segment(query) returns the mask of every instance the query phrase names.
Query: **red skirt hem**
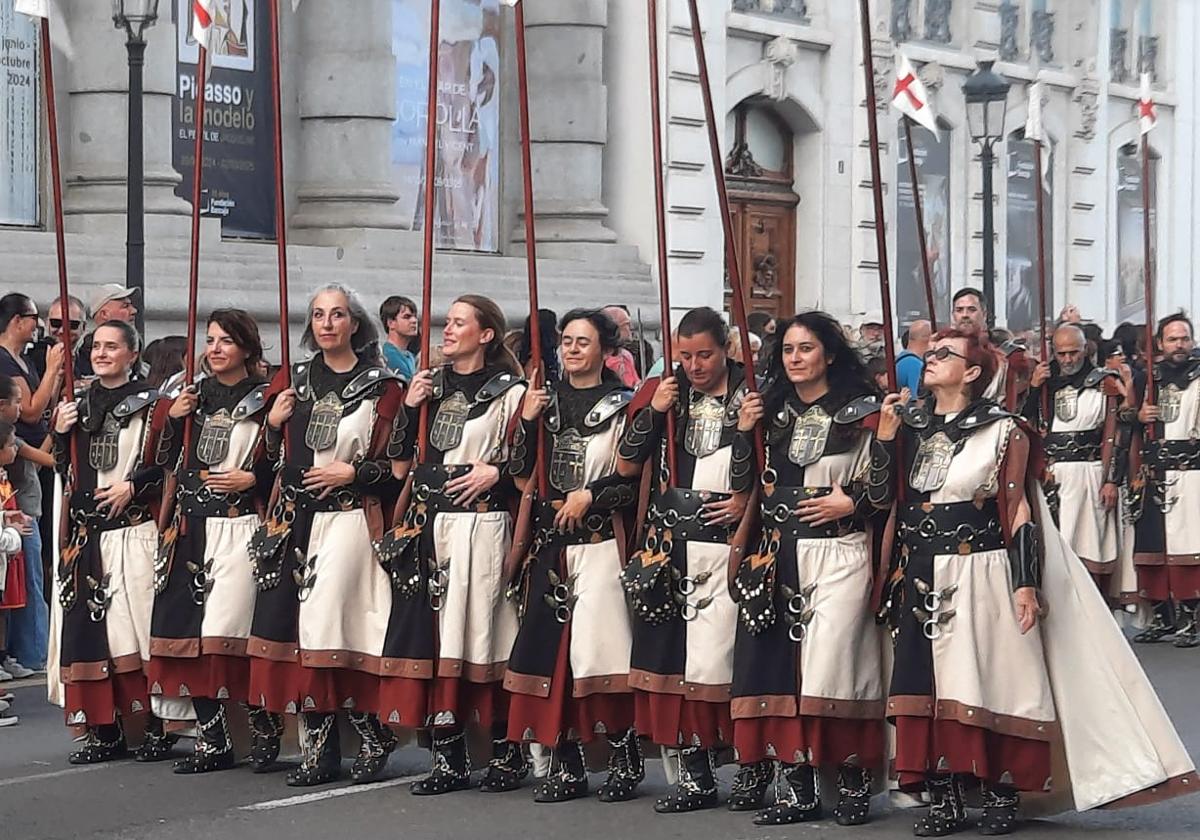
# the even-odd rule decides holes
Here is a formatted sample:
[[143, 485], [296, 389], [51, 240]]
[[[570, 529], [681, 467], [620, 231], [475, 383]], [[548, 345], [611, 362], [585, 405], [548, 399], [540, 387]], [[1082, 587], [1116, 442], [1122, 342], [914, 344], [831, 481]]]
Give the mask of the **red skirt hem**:
[[1047, 742], [1004, 735], [978, 727], [968, 726], [955, 721], [897, 715], [895, 719], [896, 733], [896, 754], [894, 768], [902, 789], [922, 788], [929, 773], [958, 773], [969, 774], [991, 783], [1003, 781], [1021, 791], [1041, 791], [1047, 789], [1051, 776], [1051, 745]]
[[789, 763], [808, 763], [819, 766], [835, 766], [849, 762], [865, 768], [880, 767], [884, 764], [885, 731], [883, 721], [809, 716], [740, 718], [734, 721], [734, 746], [741, 764], [756, 763], [770, 758]]
[[83, 724], [89, 727], [114, 724], [117, 718], [145, 713], [151, 709], [145, 676], [140, 670], [112, 675], [106, 680], [69, 682], [64, 684], [64, 708], [67, 724], [71, 726], [79, 725], [79, 713], [83, 715]]
[[1164, 566], [1137, 566], [1137, 577], [1139, 594], [1153, 601], [1166, 601], [1170, 600], [1185, 601], [1200, 599], [1200, 566], [1162, 565]]
[[660, 746], [673, 747], [696, 745], [707, 749], [729, 744], [734, 732], [734, 726], [730, 716], [730, 708], [727, 702], [718, 703], [690, 700], [680, 695], [634, 690], [635, 725], [638, 732]]
[[205, 654], [195, 658], [152, 657], [147, 667], [147, 678], [151, 694], [174, 698], [183, 697], [197, 697], [245, 701], [249, 698], [250, 662], [247, 658], [215, 654]]
[[349, 709], [361, 712], [376, 712], [378, 708], [380, 678], [366, 673], [347, 669], [306, 668], [296, 663], [255, 658], [250, 661], [248, 701], [276, 713], [320, 712], [325, 713]]

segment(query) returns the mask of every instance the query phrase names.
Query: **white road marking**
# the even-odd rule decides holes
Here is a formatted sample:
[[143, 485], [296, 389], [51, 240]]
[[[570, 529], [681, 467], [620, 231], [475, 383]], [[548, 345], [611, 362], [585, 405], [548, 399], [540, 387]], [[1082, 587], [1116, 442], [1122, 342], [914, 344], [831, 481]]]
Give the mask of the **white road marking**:
[[410, 783], [424, 777], [424, 775], [414, 775], [381, 781], [376, 783], [343, 787], [280, 799], [267, 801], [240, 806], [238, 810], [245, 811], [266, 811], [298, 805], [302, 805], [335, 798], [366, 793]]
[[70, 768], [49, 772], [27, 776], [4, 779], [0, 780], [0, 787], [10, 786], [19, 784], [56, 778], [84, 773], [97, 770], [107, 769], [113, 765], [107, 763], [94, 765]]

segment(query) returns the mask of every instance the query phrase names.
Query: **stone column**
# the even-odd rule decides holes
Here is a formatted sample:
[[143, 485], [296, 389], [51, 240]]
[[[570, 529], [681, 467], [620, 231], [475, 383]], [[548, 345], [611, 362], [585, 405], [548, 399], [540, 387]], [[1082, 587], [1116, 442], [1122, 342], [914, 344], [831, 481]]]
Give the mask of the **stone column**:
[[[61, 62], [68, 91], [67, 130], [62, 132], [65, 173], [64, 224], [68, 232], [101, 233], [124, 236], [126, 211], [128, 80], [126, 36], [112, 25], [111, 4], [85, 0], [63, 0], [61, 5], [74, 49], [69, 64]], [[181, 179], [172, 167], [171, 122], [176, 70], [176, 31], [171, 22], [169, 1], [161, 4], [159, 21], [147, 31], [144, 77], [144, 139], [146, 234], [170, 230], [185, 233], [189, 205], [173, 193]]]
[[[602, 201], [604, 147], [607, 137], [607, 91], [604, 81], [604, 41], [609, 0], [556, 0], [527, 4], [526, 17], [531, 105], [531, 133], [538, 242], [570, 244], [616, 242], [616, 234], [605, 226], [609, 211]], [[518, 229], [517, 238], [523, 238], [523, 230]]]
[[299, 23], [300, 59], [297, 63], [301, 134], [296, 195], [298, 206], [291, 222], [299, 241], [320, 242], [343, 240], [346, 229], [400, 228], [403, 221], [396, 205], [399, 196], [391, 172], [391, 132], [396, 113], [396, 68], [392, 45], [392, 0], [355, 0], [353, 13], [347, 14], [345, 0], [306, 0]]

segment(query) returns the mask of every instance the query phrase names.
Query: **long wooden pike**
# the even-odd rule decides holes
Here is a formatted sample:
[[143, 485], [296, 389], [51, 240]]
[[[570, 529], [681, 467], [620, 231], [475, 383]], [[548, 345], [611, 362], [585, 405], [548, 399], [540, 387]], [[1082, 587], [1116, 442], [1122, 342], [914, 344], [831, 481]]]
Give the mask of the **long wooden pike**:
[[886, 238], [881, 167], [879, 148], [877, 105], [874, 82], [875, 77], [870, 28], [870, 15], [869, 0], [860, 0], [861, 32], [871, 166], [878, 270], [883, 318], [885, 353], [889, 390], [895, 392], [897, 388], [892, 300]]
[[[192, 198], [190, 259], [185, 370], [185, 380], [188, 386], [194, 385], [195, 371], [198, 295], [199, 249], [201, 214], [202, 182], [204, 139], [204, 121], [206, 108], [205, 95], [206, 91], [208, 51], [204, 43], [200, 41], [198, 55], [196, 93], [194, 154]], [[184, 454], [189, 452], [193, 431], [193, 414], [188, 414], [185, 420], [182, 442]]]
[[[1038, 313], [1039, 331], [1042, 361], [1050, 362], [1050, 344], [1047, 321], [1047, 291], [1044, 200], [1042, 185], [1043, 155], [1042, 141], [1040, 137], [1034, 139], [1035, 194], [1035, 206], [1037, 249]], [[1041, 423], [1048, 423], [1049, 411], [1049, 388], [1044, 386], [1041, 389]]]
[[[435, 185], [437, 154], [437, 115], [441, 5], [440, 0], [432, 0], [430, 5], [429, 58], [429, 76], [427, 100], [427, 125], [425, 155], [425, 171], [423, 227], [423, 258], [421, 324], [421, 353], [419, 369], [424, 370], [430, 368], [431, 354], [431, 336], [432, 278], [435, 247], [436, 192]], [[429, 401], [425, 400], [420, 407], [418, 434], [418, 460], [423, 461], [426, 455], [429, 427]]]
[[[653, 174], [656, 215], [656, 231], [660, 311], [664, 368], [663, 377], [673, 375], [673, 352], [672, 348], [669, 283], [669, 264], [665, 196], [660, 85], [660, 67], [658, 45], [658, 0], [647, 0], [650, 98], [651, 114]], [[666, 415], [666, 455], [670, 486], [675, 486], [677, 470], [675, 417], [673, 410]]]
[[[697, 61], [708, 136], [712, 168], [715, 180], [724, 236], [726, 268], [728, 272], [732, 294], [732, 308], [734, 321], [739, 330], [745, 373], [745, 384], [750, 392], [757, 392], [753, 354], [750, 343], [745, 290], [741, 276], [734, 230], [715, 113], [697, 0], [688, 0], [693, 43]], [[755, 427], [755, 452], [759, 469], [763, 469], [765, 458], [761, 427]]]
[[285, 204], [282, 123], [279, 0], [270, 0], [269, 6], [271, 49], [272, 100], [274, 121], [275, 221], [280, 312], [279, 317], [281, 367], [286, 384], [290, 386], [290, 343], [286, 209]]
[[[68, 400], [74, 399], [73, 339], [70, 328], [70, 302], [65, 239], [60, 149], [58, 130], [55, 87], [53, 67], [53, 51], [50, 33], [50, 22], [48, 18], [40, 18], [39, 29], [46, 107], [51, 171], [55, 237], [60, 308], [63, 322], [62, 337], [65, 355], [64, 362], [64, 392]], [[70, 435], [69, 456], [72, 476], [76, 475], [78, 452], [76, 436]]]
[[923, 204], [912, 136], [912, 119], [906, 115], [902, 115], [901, 120], [903, 126], [908, 158], [908, 165], [913, 196], [914, 208], [928, 316], [932, 330], [935, 334], [938, 330], [931, 266], [929, 258], [923, 210]]
[[[1143, 250], [1144, 268], [1143, 272], [1144, 290], [1146, 346], [1146, 382], [1144, 403], [1154, 405], [1154, 359], [1156, 339], [1150, 216], [1150, 153], [1148, 141], [1148, 132], [1143, 132], [1141, 136], [1142, 179], [1141, 188], [1143, 211]], [[1145, 432], [1148, 439], [1153, 439], [1155, 435], [1154, 423], [1146, 427]]]

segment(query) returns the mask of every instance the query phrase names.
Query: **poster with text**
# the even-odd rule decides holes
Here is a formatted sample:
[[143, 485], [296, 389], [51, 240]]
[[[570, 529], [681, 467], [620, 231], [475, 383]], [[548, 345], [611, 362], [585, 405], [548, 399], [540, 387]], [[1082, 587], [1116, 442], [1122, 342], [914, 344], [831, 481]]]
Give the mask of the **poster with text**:
[[[1006, 301], [1006, 328], [1014, 333], [1039, 330], [1037, 314], [1039, 293], [1037, 255], [1037, 234], [1036, 191], [1039, 180], [1036, 175], [1034, 143], [1023, 140], [1012, 140], [1008, 143], [1007, 166], [1007, 188]], [[1054, 275], [1053, 270], [1053, 219], [1052, 148], [1043, 148], [1043, 174], [1040, 180], [1043, 199], [1044, 240], [1046, 263], [1046, 318], [1051, 318], [1054, 311], [1053, 300]]]
[[13, 0], [0, 0], [0, 225], [36, 225], [39, 221], [38, 193], [39, 65], [38, 33], [35, 25], [25, 14], [17, 14], [13, 8]]
[[[1143, 203], [1142, 194], [1142, 163], [1135, 150], [1121, 149], [1117, 156], [1117, 246], [1118, 266], [1117, 289], [1117, 320], [1145, 324]], [[1151, 158], [1150, 191], [1151, 266], [1154, 270], [1156, 254], [1152, 247], [1156, 236], [1155, 188], [1157, 161]]]
[[[201, 203], [203, 215], [221, 218], [223, 236], [273, 239], [275, 230], [274, 195], [273, 110], [271, 100], [270, 44], [266, 0], [216, 0], [214, 48], [206, 86], [205, 140]], [[177, 81], [173, 112], [173, 165], [183, 178], [175, 193], [191, 202], [196, 113], [196, 64], [200, 49], [189, 33], [189, 0], [174, 0], [177, 24]]]
[[[488, 252], [499, 251], [500, 155], [499, 85], [500, 0], [441, 0], [435, 178], [433, 192], [436, 224], [435, 241], [439, 248]], [[393, 0], [393, 46], [397, 64], [397, 117], [392, 136], [392, 162], [402, 215], [419, 231], [423, 226], [429, 54], [428, 39], [430, 3], [426, 0]]]
[[[950, 131], [942, 130], [938, 136], [917, 124], [912, 129], [913, 145], [921, 189], [922, 209], [938, 325], [948, 324], [950, 288], [950, 224], [949, 213], [950, 191]], [[901, 126], [897, 170], [897, 234], [896, 303], [897, 321], [902, 329], [916, 320], [929, 317], [907, 149]]]

